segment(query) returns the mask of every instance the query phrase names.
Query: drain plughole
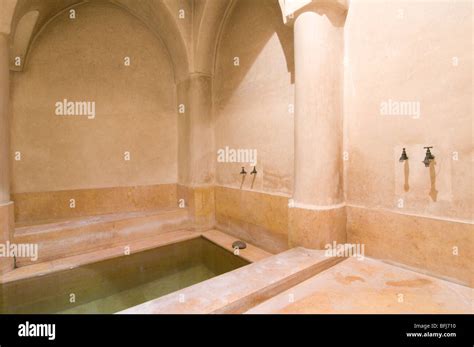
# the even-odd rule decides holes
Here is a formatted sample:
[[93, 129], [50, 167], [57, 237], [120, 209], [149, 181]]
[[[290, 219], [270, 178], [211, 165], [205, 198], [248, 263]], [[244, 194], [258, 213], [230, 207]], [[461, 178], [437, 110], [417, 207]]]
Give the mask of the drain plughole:
[[239, 249], [245, 249], [247, 246], [245, 242], [240, 240], [236, 240], [238, 241], [233, 242], [232, 247], [234, 250]]

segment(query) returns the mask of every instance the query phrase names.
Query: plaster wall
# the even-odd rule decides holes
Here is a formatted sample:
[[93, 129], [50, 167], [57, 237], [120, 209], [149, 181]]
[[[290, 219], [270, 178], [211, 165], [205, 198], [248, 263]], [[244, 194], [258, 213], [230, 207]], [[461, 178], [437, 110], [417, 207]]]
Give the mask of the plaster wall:
[[[69, 19], [69, 12], [63, 12], [49, 23], [34, 42], [24, 72], [12, 72], [12, 125], [11, 129], [12, 193], [23, 193], [177, 183], [177, 135], [176, 94], [173, 74], [168, 54], [158, 38], [137, 19], [123, 10], [112, 5], [92, 3], [76, 7], [76, 19]], [[60, 116], [55, 114], [55, 103], [64, 99], [71, 101], [82, 101], [95, 102], [96, 114], [94, 120], [83, 116]], [[130, 57], [130, 67], [124, 64], [124, 57]], [[21, 152], [21, 160], [15, 160], [15, 152]], [[125, 152], [130, 152], [130, 160], [125, 160]]]
[[[287, 199], [292, 193], [294, 162], [294, 115], [291, 110], [294, 100], [293, 30], [283, 24], [278, 4], [272, 1], [256, 1], [242, 0], [237, 2], [223, 29], [218, 48], [213, 89], [214, 113], [215, 153], [217, 159], [217, 150], [230, 149], [257, 149], [257, 176], [249, 175], [253, 168], [250, 163], [226, 162], [216, 162], [216, 219], [220, 228], [252, 242], [259, 240], [258, 245], [270, 251], [281, 251], [287, 247]], [[260, 206], [261, 218], [256, 218], [250, 206]], [[239, 174], [243, 165], [248, 173], [245, 178]], [[280, 211], [284, 211], [282, 215], [270, 222]], [[286, 221], [283, 226], [275, 227], [282, 221]], [[234, 212], [226, 207], [232, 205]]]
[[[293, 142], [294, 120], [288, 106], [293, 103], [293, 91], [292, 76], [293, 62], [292, 29], [284, 26], [278, 12], [278, 5], [271, 1], [257, 1], [241, 0], [236, 4], [221, 36], [214, 79], [214, 100], [216, 149], [223, 149], [227, 146], [234, 149], [256, 149], [258, 174], [254, 183], [249, 174], [243, 185], [239, 173], [243, 165], [249, 173], [252, 168], [250, 164], [232, 163], [217, 163], [216, 174], [216, 185], [243, 189], [271, 193], [288, 195], [292, 194], [293, 166]], [[234, 65], [234, 58], [239, 58], [239, 66]]]
[[[365, 243], [367, 254], [456, 278], [464, 283], [469, 283], [468, 268], [472, 269], [473, 229], [472, 221], [473, 201], [473, 158], [474, 150], [472, 141], [472, 1], [441, 2], [369, 1], [356, 0], [351, 2], [345, 25], [345, 149], [349, 157], [345, 164], [345, 190], [348, 219], [348, 241]], [[421, 163], [425, 155], [424, 146], [433, 146], [434, 161], [428, 169]], [[409, 102], [408, 112], [401, 114], [394, 107], [401, 102]], [[404, 146], [410, 159], [403, 164], [398, 161]]]

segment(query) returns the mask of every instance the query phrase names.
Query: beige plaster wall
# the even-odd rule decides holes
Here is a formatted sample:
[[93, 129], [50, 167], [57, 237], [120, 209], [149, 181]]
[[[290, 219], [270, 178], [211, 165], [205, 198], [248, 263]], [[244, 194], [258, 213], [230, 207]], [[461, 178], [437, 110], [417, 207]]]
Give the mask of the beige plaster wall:
[[[69, 19], [68, 12], [62, 13], [47, 26], [34, 43], [24, 71], [12, 73], [12, 158], [15, 152], [21, 152], [21, 161], [12, 160], [12, 193], [19, 193], [177, 183], [177, 126], [175, 84], [168, 54], [158, 38], [133, 16], [115, 6], [95, 3], [76, 7], [76, 20]], [[96, 119], [87, 119], [83, 116], [59, 116], [55, 114], [55, 103], [64, 99], [75, 101], [94, 101], [96, 105]], [[124, 66], [124, 57], [131, 57], [131, 66]], [[130, 152], [130, 161], [123, 160], [126, 151]]]
[[287, 207], [287, 203], [288, 199], [286, 197], [223, 187], [216, 187], [215, 192], [215, 215], [217, 228], [223, 230], [229, 234], [258, 246], [272, 253], [277, 253], [288, 249], [288, 218], [289, 211]]
[[[13, 232], [14, 220], [14, 206], [12, 202], [6, 203], [0, 203], [0, 244], [3, 244], [11, 240]], [[12, 270], [14, 267], [14, 262], [12, 257], [5, 257], [1, 256], [0, 259], [0, 275], [7, 272]]]
[[[366, 254], [419, 268], [466, 283], [470, 282], [469, 274], [472, 269], [473, 226], [472, 222], [473, 200], [473, 186], [472, 49], [472, 2], [466, 1], [383, 1], [379, 2], [356, 0], [351, 2], [345, 26], [345, 150], [349, 156], [345, 164], [345, 189], [348, 218], [348, 242], [366, 243]], [[420, 107], [419, 117], [414, 113], [402, 115], [381, 115], [381, 104], [390, 100], [417, 102]], [[424, 146], [434, 146], [435, 163], [428, 169], [421, 163], [425, 154]], [[410, 159], [405, 164], [398, 161], [404, 146]]]
[[[346, 198], [348, 203], [373, 208], [384, 208], [423, 214], [428, 216], [447, 217], [468, 220], [472, 219], [473, 192], [472, 93], [472, 4], [468, 1], [438, 2], [424, 2], [386, 1], [380, 2], [352, 0], [345, 27], [346, 62], [345, 77], [345, 93], [346, 149], [350, 157], [346, 164]], [[415, 101], [420, 103], [420, 117], [389, 115], [380, 115], [380, 103], [389, 100]], [[425, 154], [423, 146], [434, 146], [432, 152], [436, 157], [435, 164], [430, 170], [421, 163]], [[398, 162], [403, 147], [407, 147], [408, 167]], [[404, 199], [404, 208], [398, 208], [399, 199]], [[453, 160], [453, 152], [458, 152], [459, 160]], [[453, 60], [456, 56], [459, 65], [453, 66]]]
[[[223, 149], [227, 146], [231, 149], [257, 149], [257, 176], [249, 175], [253, 167], [249, 164], [216, 162], [216, 221], [219, 228], [272, 252], [282, 251], [287, 248], [287, 208], [288, 198], [292, 193], [294, 165], [294, 115], [290, 111], [289, 105], [294, 102], [293, 30], [283, 24], [277, 2], [264, 0], [260, 1], [240, 0], [235, 4], [221, 34], [217, 53], [213, 91], [215, 149], [216, 159], [218, 149]], [[239, 173], [244, 165], [248, 173], [244, 178]], [[239, 66], [234, 65], [234, 57], [239, 58]]]
[[10, 97], [9, 92], [9, 84], [8, 55], [7, 47], [8, 47], [8, 37], [0, 32], [0, 204], [6, 203], [10, 201], [10, 189], [9, 185], [10, 179], [10, 171], [8, 159], [8, 149], [10, 140], [9, 131], [10, 125], [8, 112], [10, 107], [9, 106]]
[[216, 157], [214, 153], [213, 138], [214, 138], [212, 118], [212, 82], [210, 76], [198, 74], [193, 74], [187, 79], [177, 84], [177, 91], [179, 108], [178, 125], [178, 137], [179, 141], [178, 148], [178, 183], [191, 186], [208, 186], [213, 183], [214, 177]]
[[[21, 193], [11, 194], [14, 205], [15, 226], [22, 226], [32, 224], [45, 223], [69, 218], [116, 213], [146, 211], [177, 207], [177, 184], [160, 184], [155, 185], [102, 188]], [[71, 208], [71, 199], [74, 199], [74, 208]]]
[[[255, 182], [249, 174], [243, 183], [240, 174], [241, 166], [245, 166], [249, 173], [252, 168], [249, 164], [231, 163], [217, 163], [216, 174], [217, 185], [248, 190], [288, 195], [292, 193], [293, 170], [294, 126], [293, 114], [289, 113], [289, 104], [293, 103], [293, 86], [292, 82], [293, 58], [293, 33], [291, 28], [284, 26], [277, 2], [264, 0], [260, 1], [240, 0], [235, 6], [222, 32], [218, 50], [213, 89], [214, 94], [215, 138], [216, 150], [228, 147], [236, 149], [257, 149], [258, 157], [257, 169], [258, 173]], [[239, 57], [240, 65], [234, 66], [234, 57]]]

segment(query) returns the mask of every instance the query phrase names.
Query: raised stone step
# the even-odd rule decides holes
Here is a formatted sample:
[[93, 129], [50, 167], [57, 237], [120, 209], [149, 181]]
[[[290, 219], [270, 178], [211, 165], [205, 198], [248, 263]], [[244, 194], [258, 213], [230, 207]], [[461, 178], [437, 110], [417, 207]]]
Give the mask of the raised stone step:
[[[135, 212], [111, 214], [97, 216], [85, 217], [52, 223], [19, 227], [15, 229], [13, 242], [17, 244], [38, 244], [38, 258], [35, 262], [47, 261], [113, 246], [117, 244], [148, 237], [154, 236], [161, 233], [183, 229], [190, 226], [187, 209], [175, 208], [141, 212]], [[17, 257], [16, 262], [17, 267], [28, 265], [34, 263], [30, 258]]]

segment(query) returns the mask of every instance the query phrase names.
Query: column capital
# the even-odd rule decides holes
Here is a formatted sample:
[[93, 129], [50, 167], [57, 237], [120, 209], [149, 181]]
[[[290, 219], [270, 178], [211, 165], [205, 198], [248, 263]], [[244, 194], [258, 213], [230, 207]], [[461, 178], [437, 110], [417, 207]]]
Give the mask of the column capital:
[[282, 12], [283, 22], [287, 25], [292, 26], [299, 15], [306, 12], [315, 12], [322, 15], [335, 16], [333, 15], [345, 17], [349, 6], [349, 0], [279, 0], [280, 7]]

